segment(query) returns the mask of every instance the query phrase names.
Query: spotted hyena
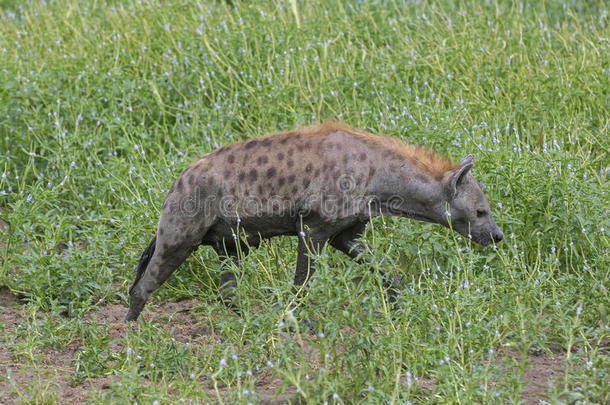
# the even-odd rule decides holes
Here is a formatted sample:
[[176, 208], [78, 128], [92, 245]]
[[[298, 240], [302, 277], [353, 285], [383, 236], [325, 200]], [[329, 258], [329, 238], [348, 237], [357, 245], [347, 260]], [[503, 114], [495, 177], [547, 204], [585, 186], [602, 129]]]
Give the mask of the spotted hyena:
[[[140, 258], [135, 280], [129, 291], [131, 304], [125, 320], [137, 319], [149, 295], [160, 286], [189, 255], [201, 245], [209, 245], [221, 256], [238, 261], [238, 240], [246, 238], [247, 243], [240, 247], [245, 255], [248, 247], [256, 247], [262, 239], [280, 235], [298, 236], [298, 254], [294, 284], [301, 287], [314, 272], [313, 258], [326, 242], [354, 259], [362, 260], [363, 243], [359, 239], [372, 215], [400, 216], [439, 224], [450, 228], [484, 246], [502, 240], [503, 234], [492, 217], [489, 205], [479, 185], [470, 172], [473, 165], [473, 156], [468, 156], [459, 164], [450, 162], [427, 149], [403, 143], [396, 139], [375, 135], [335, 123], [326, 123], [318, 127], [282, 132], [225, 146], [200, 158], [181, 173], [168, 193], [162, 207], [156, 234]], [[221, 290], [236, 283], [232, 271], [224, 271], [220, 280]]]

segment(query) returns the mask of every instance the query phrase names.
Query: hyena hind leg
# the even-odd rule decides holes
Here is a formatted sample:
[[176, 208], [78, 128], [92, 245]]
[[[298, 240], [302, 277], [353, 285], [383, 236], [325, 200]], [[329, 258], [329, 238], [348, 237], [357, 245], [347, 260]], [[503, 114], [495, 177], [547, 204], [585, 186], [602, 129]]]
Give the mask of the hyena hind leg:
[[[166, 239], [157, 236], [153, 254], [148, 263], [140, 263], [146, 266], [143, 273], [138, 275], [140, 278], [136, 280], [130, 290], [130, 303], [129, 310], [125, 319], [127, 321], [132, 321], [137, 319], [151, 293], [163, 284], [167, 279], [186, 259], [196, 248], [196, 244], [186, 241], [176, 244], [169, 244]], [[149, 248], [145, 253], [151, 249]]]

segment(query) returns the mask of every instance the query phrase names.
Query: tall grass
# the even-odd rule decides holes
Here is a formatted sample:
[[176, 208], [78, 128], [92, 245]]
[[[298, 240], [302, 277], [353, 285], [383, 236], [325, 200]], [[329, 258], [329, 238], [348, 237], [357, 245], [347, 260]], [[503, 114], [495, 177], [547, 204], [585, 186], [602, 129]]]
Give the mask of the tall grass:
[[[519, 377], [527, 365], [527, 354], [561, 352], [565, 367], [545, 390], [550, 402], [578, 400], [605, 404], [609, 398], [608, 318], [610, 275], [609, 215], [610, 35], [607, 4], [603, 1], [529, 2], [355, 2], [243, 1], [222, 2], [88, 1], [66, 0], [44, 2], [0, 1], [0, 217], [4, 225], [0, 237], [0, 284], [21, 299], [17, 305], [31, 313], [4, 339], [18, 365], [38, 368], [37, 350], [80, 342], [72, 363], [73, 382], [111, 375], [110, 389], [91, 393], [93, 400], [113, 403], [167, 403], [189, 399], [200, 402], [257, 402], [270, 379], [309, 403], [516, 403], [527, 386]], [[171, 340], [171, 321], [146, 322], [116, 339], [108, 326], [90, 321], [88, 315], [110, 304], [125, 303], [137, 258], [154, 233], [161, 202], [178, 173], [199, 156], [225, 144], [271, 132], [317, 123], [326, 118], [430, 147], [455, 161], [472, 152], [477, 155], [474, 171], [507, 238], [495, 249], [481, 249], [439, 227], [393, 218], [375, 218], [367, 232], [373, 252], [402, 274], [404, 288], [395, 312], [386, 306], [378, 276], [327, 247], [322, 253], [302, 307], [295, 309], [290, 290], [297, 242], [288, 238], [270, 240], [243, 260], [237, 292], [242, 301], [242, 316], [235, 316], [215, 300], [220, 261], [210, 249], [199, 249], [147, 305], [195, 297], [199, 303], [193, 311], [215, 338], [194, 339], [188, 344]], [[53, 403], [58, 395], [43, 388], [12, 386], [4, 395], [13, 400]], [[304, 333], [292, 313], [315, 321], [316, 334]]]

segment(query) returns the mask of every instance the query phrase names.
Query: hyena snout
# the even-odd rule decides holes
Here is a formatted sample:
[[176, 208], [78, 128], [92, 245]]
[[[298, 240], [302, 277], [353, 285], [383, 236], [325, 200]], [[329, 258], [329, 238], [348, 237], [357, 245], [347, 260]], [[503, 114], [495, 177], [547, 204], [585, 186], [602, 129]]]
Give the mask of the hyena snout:
[[491, 244], [500, 242], [503, 238], [503, 234], [499, 227], [496, 225], [489, 230], [485, 232], [475, 241], [479, 243], [484, 246], [487, 246]]

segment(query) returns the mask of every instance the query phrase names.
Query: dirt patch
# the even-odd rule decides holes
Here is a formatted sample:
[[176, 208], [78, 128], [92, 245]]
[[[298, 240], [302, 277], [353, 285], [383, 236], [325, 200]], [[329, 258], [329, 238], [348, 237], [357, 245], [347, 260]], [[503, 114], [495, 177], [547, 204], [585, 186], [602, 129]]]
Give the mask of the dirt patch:
[[[565, 353], [558, 349], [552, 349], [550, 354], [545, 352], [535, 355], [529, 353], [526, 357], [526, 366], [521, 377], [522, 387], [520, 398], [521, 403], [525, 405], [537, 405], [548, 399], [547, 395], [549, 391], [549, 383], [554, 381], [563, 376], [564, 368]], [[519, 362], [522, 355], [520, 352], [509, 352], [502, 354], [502, 350], [498, 350], [495, 358], [491, 363], [504, 373], [500, 378], [507, 378], [509, 371], [507, 371], [506, 358], [512, 358]], [[414, 386], [421, 389], [425, 395], [429, 395], [438, 385], [436, 380], [428, 375], [425, 375], [413, 381]], [[499, 384], [498, 380], [490, 383], [490, 385], [495, 386]], [[403, 383], [407, 382], [403, 376]]]
[[265, 381], [265, 379], [261, 379], [257, 384], [257, 390], [260, 400], [260, 404], [269, 405], [275, 405], [292, 403], [293, 404], [299, 404], [301, 401], [297, 399], [293, 399], [297, 393], [296, 388], [291, 385], [287, 386], [281, 393], [277, 394], [281, 387], [281, 379], [277, 378], [270, 381]]
[[[553, 381], [563, 375], [564, 371], [564, 366], [565, 354], [555, 348], [551, 353], [543, 352], [538, 355], [528, 354], [526, 359], [527, 365], [521, 378], [523, 387], [520, 398], [523, 403], [527, 405], [535, 405], [546, 399], [549, 387], [549, 382]], [[515, 353], [507, 355], [517, 358], [521, 358], [521, 353]]]
[[[19, 301], [15, 295], [6, 287], [0, 287], [0, 307], [12, 307], [18, 304], [20, 302]], [[0, 316], [0, 320], [4, 320], [1, 318]]]

